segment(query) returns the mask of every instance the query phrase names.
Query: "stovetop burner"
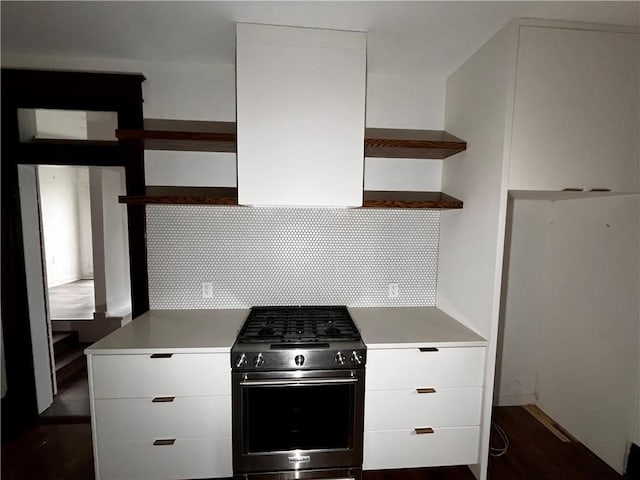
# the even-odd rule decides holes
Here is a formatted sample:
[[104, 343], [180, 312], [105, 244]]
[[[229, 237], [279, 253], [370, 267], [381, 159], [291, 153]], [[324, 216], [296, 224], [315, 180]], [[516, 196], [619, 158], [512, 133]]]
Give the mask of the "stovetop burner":
[[231, 350], [231, 362], [233, 371], [254, 372], [259, 371], [359, 369], [364, 368], [366, 357], [366, 347], [362, 340], [358, 329], [345, 306], [261, 306], [252, 308]]
[[292, 307], [286, 306], [284, 307], [253, 307], [238, 337], [238, 343], [255, 343], [324, 342], [347, 341], [360, 341], [360, 335], [346, 307], [342, 306], [308, 306]]

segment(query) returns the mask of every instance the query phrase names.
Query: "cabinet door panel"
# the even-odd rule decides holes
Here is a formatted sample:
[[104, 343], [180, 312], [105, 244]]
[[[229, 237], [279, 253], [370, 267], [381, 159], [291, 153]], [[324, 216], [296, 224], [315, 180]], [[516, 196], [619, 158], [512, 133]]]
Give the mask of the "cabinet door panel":
[[419, 435], [413, 430], [381, 431], [365, 432], [364, 443], [364, 459], [363, 468], [367, 470], [400, 468], [411, 468], [450, 465], [476, 464], [478, 460], [479, 436], [479, 427], [435, 428], [433, 433]]
[[146, 440], [160, 438], [214, 438], [231, 436], [231, 396], [218, 396], [216, 397], [177, 397], [171, 402], [152, 402], [153, 398], [130, 399], [96, 399], [95, 404], [96, 431], [101, 442]]
[[374, 350], [368, 351], [366, 386], [367, 390], [379, 390], [412, 389], [423, 387], [443, 388], [454, 387], [482, 387], [484, 379], [485, 347], [462, 347], [460, 348], [441, 348], [436, 351], [422, 352], [418, 349], [402, 349]]
[[427, 426], [436, 427], [473, 426], [480, 424], [483, 388], [478, 387], [458, 388], [438, 389], [433, 393], [419, 393], [415, 390], [370, 391], [366, 393], [365, 408], [365, 431], [408, 429]]
[[107, 442], [98, 444], [100, 455], [99, 461], [100, 480], [192, 479], [199, 478], [230, 477], [232, 473], [232, 461], [231, 438], [221, 438], [219, 439], [191, 439], [185, 440], [177, 439], [173, 445], [153, 446], [153, 440], [144, 442]]
[[94, 398], [132, 398], [166, 396], [196, 396], [231, 395], [231, 374], [228, 354], [175, 354], [168, 358], [151, 358], [151, 355], [91, 355]]
[[639, 181], [638, 164], [640, 127], [638, 65], [640, 53], [638, 35], [631, 34], [534, 27], [521, 27], [518, 57], [511, 157], [510, 189], [526, 189], [559, 190], [569, 187], [590, 188], [608, 188], [614, 191], [637, 192]]

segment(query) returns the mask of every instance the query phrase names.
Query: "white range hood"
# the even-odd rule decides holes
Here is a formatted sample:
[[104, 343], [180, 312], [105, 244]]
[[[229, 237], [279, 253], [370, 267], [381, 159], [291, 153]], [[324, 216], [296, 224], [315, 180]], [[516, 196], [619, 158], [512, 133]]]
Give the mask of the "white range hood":
[[238, 24], [236, 42], [238, 203], [243, 205], [356, 207], [362, 205], [363, 185], [366, 73], [366, 33], [251, 24]]

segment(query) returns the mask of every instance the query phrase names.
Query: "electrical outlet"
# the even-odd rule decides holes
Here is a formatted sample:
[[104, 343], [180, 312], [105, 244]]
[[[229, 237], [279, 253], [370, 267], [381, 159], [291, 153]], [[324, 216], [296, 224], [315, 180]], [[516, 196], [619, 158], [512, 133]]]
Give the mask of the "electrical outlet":
[[391, 299], [397, 299], [399, 296], [399, 284], [397, 283], [389, 283], [388, 286], [388, 298]]
[[213, 286], [212, 282], [202, 282], [202, 298], [204, 299], [208, 299], [213, 298]]

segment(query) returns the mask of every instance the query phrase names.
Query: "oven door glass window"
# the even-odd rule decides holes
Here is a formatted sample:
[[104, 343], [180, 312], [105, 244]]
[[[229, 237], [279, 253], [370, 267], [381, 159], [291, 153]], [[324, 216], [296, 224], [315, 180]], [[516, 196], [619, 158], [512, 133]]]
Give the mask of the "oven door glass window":
[[354, 385], [312, 385], [314, 386], [245, 387], [243, 393], [245, 436], [245, 445], [246, 453], [259, 453], [294, 450], [337, 449], [346, 449], [350, 447], [350, 434], [353, 424], [353, 413]]

